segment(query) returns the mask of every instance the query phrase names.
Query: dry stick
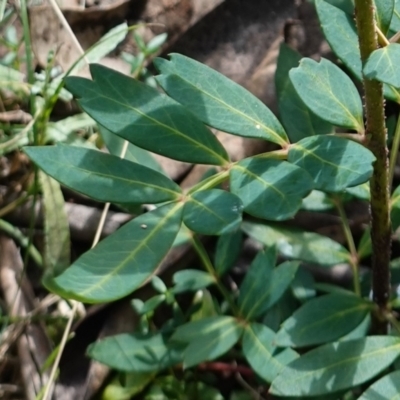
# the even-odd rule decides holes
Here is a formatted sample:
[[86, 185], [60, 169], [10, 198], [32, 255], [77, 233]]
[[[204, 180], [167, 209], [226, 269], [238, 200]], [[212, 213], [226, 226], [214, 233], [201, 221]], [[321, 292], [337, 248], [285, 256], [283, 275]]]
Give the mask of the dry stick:
[[[54, 386], [53, 384], [57, 371], [59, 363], [67, 341], [70, 333], [73, 320], [78, 309], [79, 303], [78, 301], [75, 301], [60, 343], [58, 353], [53, 365], [51, 373], [43, 396], [43, 400], [50, 400]], [[106, 218], [110, 205], [110, 203], [106, 203], [103, 210], [102, 214], [91, 248], [95, 247], [99, 241], [101, 234]], [[128, 141], [124, 141], [124, 144], [120, 154], [120, 158], [125, 158], [128, 146]]]
[[[385, 315], [390, 291], [390, 271], [389, 266], [390, 260], [391, 238], [389, 179], [389, 168], [384, 109], [384, 102], [382, 84], [375, 80], [370, 80], [364, 77], [363, 82], [365, 94], [366, 132], [370, 137], [369, 148], [376, 157], [373, 174], [370, 181], [371, 197], [371, 231], [373, 280], [372, 278], [373, 299], [380, 309], [380, 314], [373, 317], [373, 329], [375, 334], [386, 334], [388, 329], [387, 322], [381, 317]], [[375, 5], [373, 0], [355, 0], [357, 27], [362, 63], [366, 61], [372, 52], [378, 48], [378, 44], [375, 17], [374, 13]]]

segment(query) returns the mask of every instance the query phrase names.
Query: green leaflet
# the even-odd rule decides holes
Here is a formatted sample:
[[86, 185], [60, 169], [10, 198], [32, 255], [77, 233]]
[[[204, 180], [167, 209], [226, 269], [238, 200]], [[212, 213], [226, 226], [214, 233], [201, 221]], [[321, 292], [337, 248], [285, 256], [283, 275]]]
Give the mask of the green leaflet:
[[262, 218], [272, 220], [284, 220], [293, 216], [301, 206], [303, 198], [307, 196], [313, 187], [313, 183], [309, 175], [302, 169], [287, 162], [269, 158], [259, 158], [255, 157], [245, 159], [233, 165], [230, 174], [230, 179], [231, 191], [239, 197], [242, 201], [246, 212], [252, 215]]
[[238, 302], [240, 312], [247, 321], [253, 320], [261, 316], [279, 300], [291, 283], [296, 273], [299, 263], [295, 262], [285, 262], [276, 268], [274, 268], [276, 257], [276, 251], [274, 247], [270, 247], [266, 252], [260, 251], [251, 265], [241, 286]]
[[211, 285], [215, 283], [216, 281], [215, 277], [206, 272], [197, 270], [189, 269], [184, 269], [186, 270], [179, 271], [174, 274], [173, 279], [174, 286], [172, 290], [174, 294], [181, 293], [191, 291], [195, 292], [196, 291], [202, 289]]
[[210, 189], [193, 193], [186, 202], [183, 211], [183, 221], [188, 228], [197, 233], [209, 235], [220, 235], [234, 231], [238, 229], [242, 220], [242, 215], [243, 205], [239, 197], [229, 192], [218, 189]]
[[228, 162], [228, 156], [225, 150], [215, 137], [202, 123], [183, 107], [172, 99], [152, 88], [127, 76], [97, 64], [91, 64], [90, 69], [94, 81], [76, 77], [70, 77], [65, 79], [67, 87], [78, 99], [80, 105], [90, 116], [107, 129], [121, 137], [140, 147], [178, 160], [197, 163], [224, 165]]
[[161, 334], [148, 334], [144, 335], [135, 333], [131, 334], [124, 333], [106, 338], [89, 346], [88, 350], [88, 354], [91, 358], [119, 371], [132, 372], [156, 372], [182, 362], [182, 346], [168, 344]]
[[393, 193], [391, 197], [391, 213], [392, 229], [395, 231], [400, 225], [400, 186], [398, 186]]
[[201, 63], [179, 54], [170, 54], [170, 61], [159, 58], [154, 61], [157, 68], [161, 73], [157, 78], [158, 82], [170, 96], [185, 106], [206, 124], [227, 132], [241, 136], [258, 138], [274, 142], [282, 146], [288, 144], [288, 139], [282, 126], [270, 110], [257, 98], [245, 89], [221, 74]]
[[376, 17], [377, 23], [382, 33], [386, 35], [388, 32], [392, 18], [394, 9], [394, 0], [374, 0], [375, 5], [376, 9]]
[[39, 172], [40, 185], [43, 193], [44, 217], [45, 246], [44, 257], [46, 273], [51, 275], [60, 273], [66, 269], [70, 264], [70, 235], [68, 218], [64, 208], [64, 198], [59, 184], [53, 179], [42, 171]]
[[373, 170], [372, 163], [376, 160], [371, 151], [357, 143], [347, 139], [328, 135], [330, 136], [319, 136], [306, 138], [291, 146], [288, 155], [288, 161], [306, 170], [314, 180], [315, 188], [323, 191], [336, 192], [340, 192], [350, 186], [355, 186], [365, 182], [371, 177]]
[[278, 102], [280, 118], [292, 143], [300, 140], [305, 137], [320, 134], [332, 133], [333, 129], [332, 125], [322, 119], [316, 115], [306, 106], [297, 93], [292, 83], [289, 78], [289, 72], [292, 67], [297, 67], [301, 58], [300, 54], [282, 42], [280, 49], [275, 76], [275, 81], [278, 98]]
[[364, 132], [363, 113], [362, 103], [356, 87], [348, 76], [334, 64], [327, 60], [322, 58], [319, 63], [311, 59], [306, 58], [301, 60], [299, 67], [295, 68], [290, 71], [290, 78], [298, 94], [306, 105], [317, 115], [323, 119], [335, 125], [350, 128], [360, 132]]
[[390, 25], [390, 31], [392, 31], [392, 33], [395, 33], [399, 31], [400, 29], [400, 2], [399, 0], [395, 0], [394, 3], [394, 8], [392, 18]]
[[48, 174], [66, 186], [97, 200], [106, 202], [125, 203], [156, 203], [176, 199], [181, 193], [180, 187], [164, 175], [144, 166], [121, 159], [117, 157], [94, 150], [72, 146], [58, 145], [59, 146], [25, 147], [24, 150], [35, 163]]
[[268, 382], [272, 382], [285, 365], [298, 358], [298, 354], [291, 349], [285, 349], [279, 352], [274, 342], [275, 333], [266, 326], [258, 323], [253, 322], [245, 326], [242, 342], [243, 353], [249, 363], [256, 373]]
[[363, 383], [377, 375], [391, 364], [400, 355], [400, 338], [388, 336], [371, 336], [366, 338], [328, 344], [308, 352], [285, 367], [273, 382], [270, 390], [271, 394], [283, 396], [318, 396], [354, 387]]
[[62, 290], [61, 295], [89, 303], [95, 303], [106, 302], [121, 298], [132, 292], [139, 287], [154, 274], [160, 263], [172, 245], [181, 225], [182, 204], [171, 203], [144, 214], [129, 222], [112, 235], [103, 240], [93, 249], [84, 254], [63, 273], [54, 279], [55, 284]]
[[184, 367], [186, 368], [194, 366], [204, 361], [215, 359], [225, 353], [236, 344], [243, 332], [243, 327], [235, 318], [226, 316], [215, 316], [188, 323], [178, 328], [170, 340], [181, 342], [189, 343], [184, 352]]
[[386, 375], [377, 381], [366, 390], [357, 400], [400, 400], [400, 371], [396, 371]]
[[254, 239], [268, 247], [275, 245], [280, 253], [287, 257], [324, 266], [328, 266], [350, 261], [350, 253], [343, 246], [329, 238], [312, 232], [307, 232], [292, 228], [286, 228], [271, 224], [266, 224], [247, 222], [243, 222], [242, 227], [243, 231]]
[[238, 231], [223, 235], [218, 238], [215, 254], [214, 262], [214, 266], [217, 273], [220, 276], [229, 271], [239, 257], [242, 249], [243, 237], [242, 231], [238, 229]]
[[400, 60], [400, 44], [396, 43], [392, 43], [382, 48], [374, 51], [373, 51], [364, 66], [364, 73], [367, 78], [374, 79], [388, 84], [398, 88], [400, 87], [400, 77], [398, 73], [398, 67]]
[[275, 339], [277, 345], [284, 347], [301, 347], [315, 345], [330, 342], [338, 339], [356, 328], [364, 319], [370, 310], [373, 308], [373, 304], [356, 296], [333, 293], [309, 301], [299, 308], [295, 312], [291, 317], [284, 322]]

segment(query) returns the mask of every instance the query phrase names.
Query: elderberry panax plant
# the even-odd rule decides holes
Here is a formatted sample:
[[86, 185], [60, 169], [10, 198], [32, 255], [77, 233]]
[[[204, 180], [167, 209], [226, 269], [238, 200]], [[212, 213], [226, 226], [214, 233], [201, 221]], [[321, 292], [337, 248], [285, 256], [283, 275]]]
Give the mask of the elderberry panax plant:
[[[393, 0], [314, 1], [325, 37], [341, 63], [341, 68], [329, 60], [304, 58], [282, 43], [275, 73], [279, 120], [265, 105], [245, 89], [205, 65], [178, 53], [154, 60], [159, 90], [96, 63], [90, 66], [92, 79], [66, 77], [65, 86], [75, 97], [83, 110], [96, 121], [107, 142], [129, 141], [128, 155], [135, 154], [138, 162], [91, 149], [63, 145], [25, 148], [25, 152], [41, 170], [66, 186], [96, 200], [124, 206], [155, 204], [152, 210], [137, 216], [61, 272], [47, 271], [44, 284], [60, 296], [86, 303], [103, 303], [126, 297], [151, 279], [157, 294], [145, 302], [135, 298], [131, 304], [142, 319], [136, 331], [107, 338], [91, 345], [87, 355], [125, 374], [139, 373], [155, 384], [157, 374], [171, 367], [189, 369], [221, 357], [248, 365], [265, 385], [271, 396], [328, 399], [366, 399], [394, 397], [400, 390], [400, 341], [396, 310], [400, 303], [396, 293], [390, 290], [390, 267], [393, 271], [391, 284], [399, 284], [399, 261], [390, 260], [390, 241], [400, 224], [400, 187], [393, 187], [393, 175], [400, 139], [400, 122], [394, 130], [388, 157], [384, 102], [400, 103], [400, 46], [398, 42], [400, 3]], [[314, 211], [337, 210], [347, 243], [341, 244], [329, 237], [280, 224], [294, 217], [301, 208]], [[209, 174], [187, 191], [166, 176], [147, 151], [185, 162], [211, 165]], [[171, 248], [189, 240], [205, 270], [185, 269], [174, 274], [171, 288], [155, 275], [160, 264]], [[235, 135], [271, 142], [275, 150], [233, 162], [209, 127]], [[241, 252], [244, 234], [263, 244], [236, 291], [229, 289], [226, 278]], [[311, 264], [323, 270], [342, 263], [352, 267], [353, 289], [316, 283], [306, 266]], [[354, 238], [344, 205], [353, 198], [371, 204], [371, 224], [360, 237]], [[170, 319], [160, 327], [151, 318], [162, 303], [171, 309]], [[218, 236], [215, 251], [209, 255], [198, 235]], [[180, 293], [195, 293], [191, 307], [183, 306]], [[373, 261], [368, 273], [360, 276], [360, 263]]]

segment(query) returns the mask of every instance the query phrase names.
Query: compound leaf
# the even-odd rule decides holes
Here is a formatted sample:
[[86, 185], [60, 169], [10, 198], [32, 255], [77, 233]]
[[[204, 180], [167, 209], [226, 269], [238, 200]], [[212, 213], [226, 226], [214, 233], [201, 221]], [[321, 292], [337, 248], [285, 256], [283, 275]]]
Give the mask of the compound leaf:
[[253, 322], [245, 326], [242, 343], [243, 354], [255, 372], [265, 380], [270, 383], [284, 367], [285, 365], [298, 358], [298, 354], [291, 349], [286, 349], [279, 351], [274, 343], [275, 333], [266, 326], [258, 323]]
[[220, 130], [241, 136], [258, 138], [274, 142], [280, 145], [288, 144], [288, 139], [282, 126], [270, 110], [258, 99], [244, 88], [207, 66], [180, 54], [170, 54], [170, 60], [157, 58], [154, 63], [161, 74], [156, 78], [158, 82], [169, 95], [189, 109], [203, 122]]
[[313, 188], [313, 183], [311, 177], [302, 169], [287, 162], [269, 158], [255, 158], [245, 159], [233, 165], [230, 174], [230, 179], [231, 191], [239, 197], [242, 201], [246, 212], [252, 215], [262, 218], [272, 220], [284, 220], [293, 216], [302, 205], [302, 199], [308, 195]]
[[315, 345], [333, 341], [338, 339], [357, 327], [364, 319], [373, 306], [370, 302], [366, 301], [359, 297], [351, 295], [345, 295], [337, 293], [333, 293], [310, 300], [301, 307], [288, 319], [283, 324], [275, 339], [277, 345], [284, 347], [299, 347]]
[[144, 214], [129, 222], [112, 235], [103, 240], [95, 247], [83, 255], [64, 272], [53, 280], [62, 291], [62, 295], [85, 302], [92, 303], [108, 302], [125, 296], [139, 287], [154, 274], [160, 263], [172, 245], [181, 225], [182, 204], [171, 203]]
[[323, 57], [319, 63], [311, 59], [306, 58], [301, 60], [299, 67], [292, 69], [289, 74], [292, 82], [297, 92], [305, 104], [317, 115], [323, 119], [335, 125], [350, 128], [360, 132], [364, 131], [362, 102], [356, 87], [349, 77], [338, 67], [334, 64]]
[[151, 169], [106, 153], [94, 150], [72, 146], [58, 145], [59, 146], [25, 147], [24, 150], [35, 163], [48, 174], [66, 186], [99, 201], [121, 203], [157, 203], [176, 199], [181, 193], [180, 187], [175, 183], [165, 176]]
[[363, 383], [374, 377], [390, 365], [400, 354], [400, 338], [388, 336], [372, 336], [366, 338], [333, 343], [322, 346], [307, 353], [286, 366], [273, 382], [270, 390], [271, 394], [282, 396], [318, 396], [354, 387]]
[[209, 235], [220, 235], [234, 231], [238, 229], [242, 220], [242, 215], [243, 205], [239, 197], [229, 192], [218, 189], [211, 189], [196, 192], [192, 194], [185, 204], [183, 212], [183, 221], [188, 228], [197, 233]]
[[100, 65], [92, 64], [90, 68], [93, 80], [75, 77], [66, 77], [66, 87], [78, 98], [78, 102], [85, 111], [102, 126], [121, 137], [140, 147], [168, 157], [187, 162], [222, 165], [226, 164], [228, 156], [225, 150], [212, 133], [192, 114], [181, 105], [170, 98], [145, 84], [137, 81], [132, 78]]
[[318, 136], [306, 138], [291, 146], [288, 155], [288, 161], [306, 170], [314, 180], [315, 188], [323, 191], [336, 192], [340, 192], [350, 186], [356, 186], [368, 180], [372, 174], [373, 170], [372, 164], [375, 160], [374, 156], [368, 149], [357, 143], [344, 138], [328, 135], [330, 136]]

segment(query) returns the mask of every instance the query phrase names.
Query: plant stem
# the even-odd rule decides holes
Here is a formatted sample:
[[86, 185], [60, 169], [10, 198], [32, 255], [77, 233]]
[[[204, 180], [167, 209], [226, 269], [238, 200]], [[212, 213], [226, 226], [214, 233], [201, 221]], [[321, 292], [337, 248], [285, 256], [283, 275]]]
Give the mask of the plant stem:
[[193, 235], [192, 239], [192, 243], [194, 248], [201, 260], [203, 265], [208, 273], [215, 278], [215, 283], [222, 295], [229, 305], [234, 315], [238, 316], [239, 312], [235, 304], [232, 299], [230, 294], [220, 281], [218, 276], [216, 275], [215, 270], [207, 253], [202, 243], [197, 235]]
[[390, 187], [392, 187], [393, 181], [394, 171], [396, 163], [399, 150], [400, 140], [400, 114], [397, 120], [396, 127], [393, 139], [390, 156], [389, 177], [389, 183]]
[[[389, 188], [389, 174], [388, 151], [386, 141], [386, 133], [382, 84], [377, 81], [368, 79], [364, 77], [363, 82], [365, 94], [366, 134], [370, 137], [369, 148], [376, 157], [373, 174], [370, 181], [371, 197], [371, 237], [373, 253], [372, 258], [372, 277], [373, 299], [382, 313], [386, 312], [390, 289], [390, 271], [389, 267], [391, 243], [390, 201]], [[378, 43], [374, 15], [375, 5], [373, 0], [355, 0], [356, 19], [362, 64], [364, 64], [372, 52], [378, 48]], [[376, 317], [373, 322], [374, 333], [383, 334], [387, 333], [387, 322]]]
[[343, 205], [340, 199], [334, 198], [333, 199], [341, 219], [343, 229], [349, 249], [351, 254], [351, 258], [350, 263], [352, 269], [353, 275], [353, 283], [354, 291], [356, 295], [361, 296], [361, 291], [360, 286], [358, 266], [358, 253], [355, 244], [347, 216], [344, 209]]

